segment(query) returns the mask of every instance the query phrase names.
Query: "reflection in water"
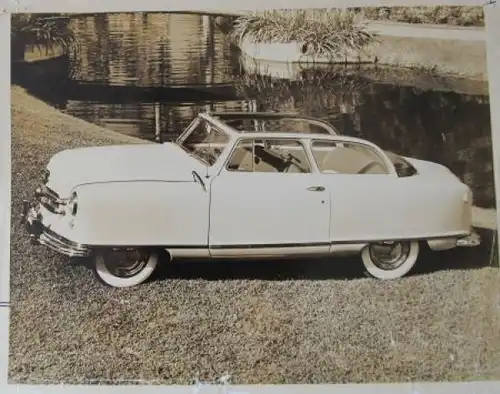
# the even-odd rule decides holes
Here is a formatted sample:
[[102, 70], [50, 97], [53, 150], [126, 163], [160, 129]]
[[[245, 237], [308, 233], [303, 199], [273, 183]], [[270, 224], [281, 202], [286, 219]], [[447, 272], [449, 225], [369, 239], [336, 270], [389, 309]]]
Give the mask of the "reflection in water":
[[[156, 139], [156, 127], [161, 130], [163, 142], [176, 138], [199, 112], [210, 111], [235, 111], [248, 110], [249, 101], [236, 101], [201, 103], [184, 103], [180, 104], [166, 103], [151, 103], [109, 104], [98, 102], [68, 101], [66, 111], [72, 115], [125, 134], [151, 140]], [[159, 113], [159, 125], [156, 117]], [[156, 112], [155, 107], [160, 107]]]
[[75, 18], [74, 23], [77, 33], [82, 41], [82, 51], [78, 59], [73, 59], [73, 74], [75, 79], [112, 85], [164, 86], [169, 85], [200, 85], [232, 83], [240, 94], [232, 100], [215, 100], [208, 102], [175, 103], [175, 97], [160, 103], [105, 103], [96, 96], [95, 101], [68, 100], [66, 111], [73, 115], [127, 134], [153, 139], [159, 130], [165, 140], [175, 138], [198, 112], [207, 110], [222, 111], [276, 110], [295, 111], [329, 121], [345, 134], [366, 138], [396, 153], [443, 163], [474, 189], [477, 206], [494, 207], [494, 195], [489, 100], [488, 96], [457, 94], [452, 92], [424, 91], [413, 88], [379, 84], [354, 76], [341, 77], [337, 74], [305, 72], [301, 81], [291, 81], [244, 75], [235, 66], [235, 54], [226, 38], [214, 25], [213, 18], [193, 15], [146, 13], [108, 14]]
[[353, 76], [349, 77], [329, 76], [323, 73], [319, 79], [317, 75], [305, 75], [303, 81], [293, 82], [262, 77], [244, 77], [241, 88], [247, 96], [258, 96], [256, 111], [279, 110], [292, 110], [303, 114], [316, 116], [333, 124], [343, 134], [368, 139], [384, 148], [400, 154], [437, 162], [446, 165], [458, 176], [474, 189], [476, 205], [490, 207], [494, 206], [494, 186], [489, 101], [487, 96], [467, 95], [450, 92], [423, 91], [415, 88], [385, 85], [369, 82]]
[[213, 17], [206, 16], [156, 13], [124, 13], [120, 14], [100, 14], [75, 18], [71, 21], [75, 32], [82, 43], [82, 49], [77, 58], [73, 59], [73, 79], [90, 82], [99, 82], [110, 85], [131, 85], [152, 86], [227, 83], [231, 81], [231, 63], [229, 57], [229, 43], [220, 30], [216, 29]]

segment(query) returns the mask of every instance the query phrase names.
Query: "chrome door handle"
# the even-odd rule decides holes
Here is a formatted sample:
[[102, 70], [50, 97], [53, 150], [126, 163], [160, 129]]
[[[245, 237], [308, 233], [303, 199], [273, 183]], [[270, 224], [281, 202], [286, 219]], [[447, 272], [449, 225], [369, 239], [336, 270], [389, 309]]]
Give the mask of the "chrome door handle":
[[325, 187], [321, 186], [311, 186], [306, 189], [309, 191], [325, 191]]

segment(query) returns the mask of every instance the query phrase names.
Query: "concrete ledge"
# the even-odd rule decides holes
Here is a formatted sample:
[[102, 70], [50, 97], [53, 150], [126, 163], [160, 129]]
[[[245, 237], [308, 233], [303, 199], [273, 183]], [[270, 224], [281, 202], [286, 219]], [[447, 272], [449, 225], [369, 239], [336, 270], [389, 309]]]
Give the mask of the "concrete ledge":
[[[468, 78], [437, 75], [426, 70], [389, 66], [383, 66], [375, 64], [332, 64], [322, 63], [314, 65], [314, 69], [342, 77], [349, 77], [358, 78], [376, 83], [413, 87], [424, 90], [430, 90], [448, 92], [453, 92], [461, 94], [487, 96], [489, 92], [488, 81], [475, 80]], [[304, 79], [304, 73], [311, 65], [295, 62], [272, 61], [256, 59], [242, 54], [240, 58], [241, 64], [246, 73], [272, 77], [294, 81], [300, 81]]]
[[474, 227], [492, 230], [497, 230], [497, 214], [495, 209], [487, 209], [474, 206], [472, 213], [473, 223]]
[[255, 43], [248, 39], [243, 40], [240, 45], [241, 51], [246, 55], [258, 60], [264, 60], [272, 62], [279, 62], [309, 64], [376, 64], [380, 65], [427, 69], [439, 74], [487, 81], [486, 50], [485, 31], [481, 28], [467, 28], [427, 25], [420, 25], [392, 22], [370, 22], [367, 29], [379, 33], [378, 40], [361, 51], [349, 53], [345, 56], [333, 56], [332, 58], [307, 56], [302, 53], [300, 44], [296, 42], [284, 43]]
[[469, 27], [446, 25], [439, 25], [397, 22], [389, 21], [367, 21], [367, 27], [370, 31], [379, 33], [380, 35], [387, 36], [409, 37], [418, 38], [450, 39], [462, 41], [486, 41], [486, 35], [484, 27]]

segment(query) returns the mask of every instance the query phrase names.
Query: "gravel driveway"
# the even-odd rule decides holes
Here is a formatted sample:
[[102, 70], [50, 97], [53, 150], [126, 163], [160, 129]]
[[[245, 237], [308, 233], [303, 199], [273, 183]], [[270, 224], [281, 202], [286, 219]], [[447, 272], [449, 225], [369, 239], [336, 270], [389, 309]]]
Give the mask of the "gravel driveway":
[[54, 152], [71, 147], [132, 142], [127, 138], [62, 114], [31, 97], [18, 88], [12, 88], [12, 128], [13, 212], [11, 248], [11, 272], [10, 383], [79, 383], [119, 381], [188, 384], [195, 376], [210, 380], [229, 372], [233, 384], [272, 383], [323, 383], [483, 379], [500, 377], [500, 309], [499, 270], [490, 266], [489, 237], [479, 251], [456, 251], [434, 254], [421, 263], [419, 273], [401, 280], [384, 282], [363, 278], [358, 260], [230, 263], [184, 262], [164, 267], [152, 282], [132, 289], [112, 289], [101, 286], [84, 265], [69, 265], [67, 260], [43, 248], [30, 245], [17, 219], [22, 199], [31, 197], [40, 170]]

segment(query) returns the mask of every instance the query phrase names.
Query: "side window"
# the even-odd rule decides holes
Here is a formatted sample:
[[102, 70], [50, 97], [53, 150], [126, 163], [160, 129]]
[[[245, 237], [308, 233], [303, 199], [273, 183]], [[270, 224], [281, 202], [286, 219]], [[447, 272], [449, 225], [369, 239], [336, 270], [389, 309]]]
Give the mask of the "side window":
[[311, 146], [313, 155], [319, 169], [323, 173], [354, 174], [388, 174], [389, 170], [386, 164], [380, 156], [371, 148], [362, 144], [341, 142], [324, 140], [315, 140]]
[[307, 173], [311, 172], [311, 167], [305, 150], [302, 144], [298, 140], [284, 139], [244, 139], [239, 142], [235, 148], [228, 162], [227, 167], [228, 171], [279, 173]]

